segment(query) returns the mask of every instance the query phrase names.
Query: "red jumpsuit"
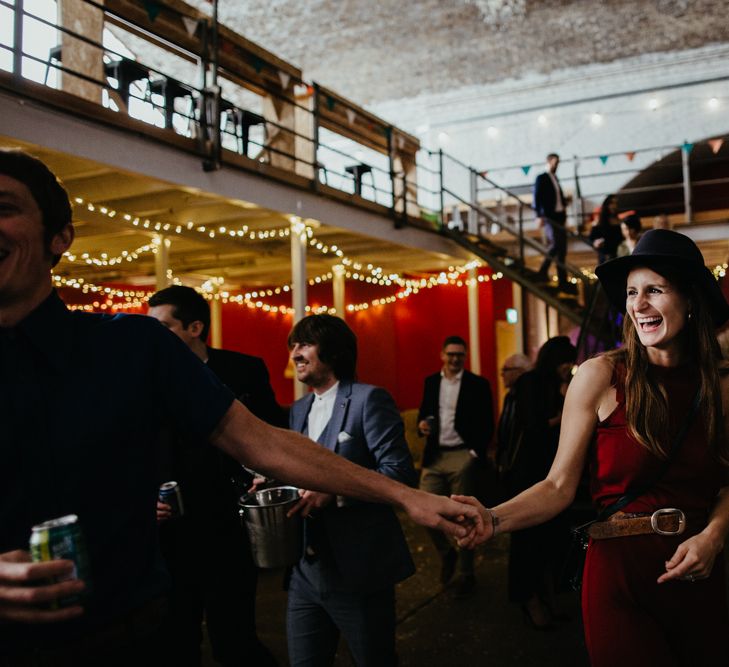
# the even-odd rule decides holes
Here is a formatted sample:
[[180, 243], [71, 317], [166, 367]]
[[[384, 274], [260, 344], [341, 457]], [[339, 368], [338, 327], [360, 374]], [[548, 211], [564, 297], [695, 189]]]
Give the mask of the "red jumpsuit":
[[[655, 583], [679, 544], [704, 528], [706, 522], [694, 519], [681, 536], [641, 535], [591, 541], [588, 549], [583, 580], [582, 601], [586, 641], [593, 667], [689, 667], [729, 665], [729, 620], [727, 613], [723, 556], [718, 555], [710, 578], [696, 582], [676, 581]], [[652, 512], [660, 508], [678, 508], [691, 515], [707, 515], [725, 478], [725, 470], [708, 450], [703, 420], [699, 412], [694, 418], [674, 461], [658, 483], [622, 511], [627, 512]], [[604, 507], [614, 502], [630, 487], [655, 476], [661, 465], [661, 461], [628, 435], [625, 420], [624, 371], [619, 365], [614, 376], [618, 405], [612, 414], [598, 425], [595, 445], [591, 454], [591, 493], [596, 507]], [[667, 368], [651, 366], [650, 373], [666, 388], [670, 409], [671, 435], [679, 430], [690, 408], [698, 383], [698, 372], [691, 367]]]

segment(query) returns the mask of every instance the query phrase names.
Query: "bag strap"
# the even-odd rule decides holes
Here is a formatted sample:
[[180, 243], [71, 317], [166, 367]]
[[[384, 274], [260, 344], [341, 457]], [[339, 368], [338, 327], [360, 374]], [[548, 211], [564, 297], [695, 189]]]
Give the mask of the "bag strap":
[[701, 396], [701, 390], [700, 386], [695, 395], [690, 409], [683, 423], [681, 428], [676, 435], [672, 443], [670, 454], [662, 464], [660, 469], [650, 482], [646, 483], [641, 486], [634, 489], [630, 489], [621, 497], [616, 501], [599, 512], [596, 521], [603, 521], [611, 516], [641, 496], [646, 492], [663, 477], [672, 463], [698, 410]]

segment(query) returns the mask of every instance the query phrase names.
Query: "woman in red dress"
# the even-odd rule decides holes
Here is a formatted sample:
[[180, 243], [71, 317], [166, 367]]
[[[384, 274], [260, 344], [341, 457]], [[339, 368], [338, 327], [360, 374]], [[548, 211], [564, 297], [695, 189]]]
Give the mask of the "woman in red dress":
[[571, 504], [584, 465], [589, 464], [592, 497], [599, 512], [627, 494], [633, 499], [617, 512], [592, 527], [583, 580], [582, 604], [587, 647], [593, 667], [660, 665], [664, 667], [712, 666], [729, 664], [729, 621], [726, 604], [722, 551], [729, 526], [729, 364], [722, 360], [714, 329], [729, 321], [729, 307], [698, 249], [688, 237], [669, 230], [651, 230], [642, 237], [632, 255], [612, 260], [598, 267], [597, 274], [611, 301], [625, 311], [623, 347], [585, 362], [574, 377], [566, 397], [558, 452], [547, 478], [500, 506], [482, 509], [486, 526], [480, 535], [471, 537], [469, 544], [487, 540], [496, 533], [515, 530], [545, 522]]

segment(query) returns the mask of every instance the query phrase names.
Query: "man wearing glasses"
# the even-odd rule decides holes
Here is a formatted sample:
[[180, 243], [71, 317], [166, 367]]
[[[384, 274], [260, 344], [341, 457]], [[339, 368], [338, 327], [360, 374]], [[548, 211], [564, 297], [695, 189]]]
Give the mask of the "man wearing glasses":
[[[440, 371], [426, 378], [418, 419], [418, 431], [427, 438], [423, 456], [423, 467], [419, 488], [436, 494], [445, 495], [457, 494], [470, 495], [474, 493], [472, 467], [477, 460], [486, 461], [486, 450], [494, 431], [492, 396], [489, 381], [464, 369], [467, 347], [464, 339], [458, 336], [448, 336], [443, 344], [440, 356], [443, 365]], [[429, 531], [441, 558], [441, 584], [447, 586], [456, 573], [454, 595], [460, 598], [470, 596], [475, 590], [474, 561], [473, 551], [457, 550], [449, 540], [433, 531]]]

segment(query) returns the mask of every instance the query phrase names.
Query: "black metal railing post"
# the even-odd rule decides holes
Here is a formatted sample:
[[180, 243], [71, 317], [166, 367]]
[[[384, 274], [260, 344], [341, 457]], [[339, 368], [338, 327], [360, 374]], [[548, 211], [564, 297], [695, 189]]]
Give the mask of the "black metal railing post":
[[220, 100], [221, 92], [218, 81], [218, 0], [213, 0], [213, 7], [209, 46], [210, 80], [203, 92], [206, 124], [208, 124], [208, 140], [206, 144], [207, 154], [203, 162], [203, 169], [210, 172], [221, 168]]
[[446, 226], [446, 221], [444, 205], [444, 156], [442, 148], [438, 150], [439, 162], [439, 179], [440, 201], [440, 212], [441, 226], [442, 228]]
[[16, 0], [14, 10], [14, 25], [13, 66], [13, 74], [20, 78], [22, 71], [22, 62], [23, 30], [24, 4], [24, 0]]
[[319, 157], [320, 139], [320, 118], [319, 114], [320, 88], [318, 82], [313, 82], [312, 86], [313, 88], [313, 146], [314, 180], [314, 191], [318, 191], [320, 183], [319, 179], [320, 169]]

